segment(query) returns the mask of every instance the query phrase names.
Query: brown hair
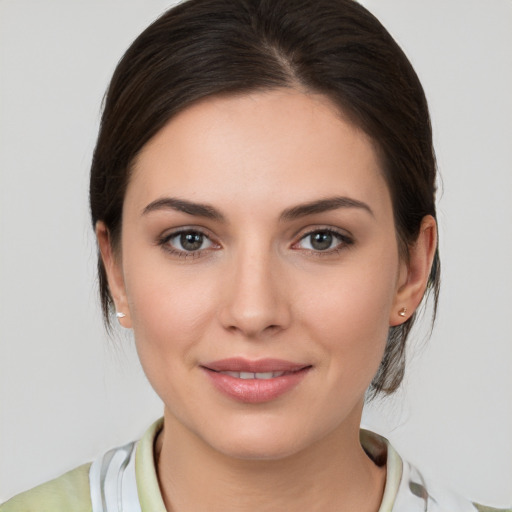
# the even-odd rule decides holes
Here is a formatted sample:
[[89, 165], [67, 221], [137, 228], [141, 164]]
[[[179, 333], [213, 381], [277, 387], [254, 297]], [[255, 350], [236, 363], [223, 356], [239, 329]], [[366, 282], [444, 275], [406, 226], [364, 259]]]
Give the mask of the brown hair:
[[[392, 37], [374, 16], [353, 0], [188, 0], [171, 9], [152, 24], [135, 40], [118, 64], [107, 92], [99, 135], [92, 162], [90, 184], [90, 203], [93, 227], [99, 219], [105, 223], [115, 248], [119, 242], [123, 202], [133, 160], [144, 145], [175, 115], [199, 99], [214, 95], [245, 92], [282, 87], [294, 87], [323, 94], [330, 98], [353, 123], [365, 131], [377, 144], [385, 177], [391, 193], [398, 241], [403, 257], [407, 258], [407, 249], [417, 238], [421, 221], [425, 215], [435, 216], [435, 191], [436, 165], [428, 107], [421, 84], [409, 61]], [[384, 357], [369, 390], [371, 396], [381, 391], [389, 395], [398, 388], [404, 373], [406, 340], [415, 319], [414, 314], [402, 325], [390, 328]], [[107, 327], [112, 302], [101, 257], [97, 255], [101, 300]], [[428, 282], [428, 291], [433, 291], [435, 316], [439, 286], [439, 259], [437, 251]]]

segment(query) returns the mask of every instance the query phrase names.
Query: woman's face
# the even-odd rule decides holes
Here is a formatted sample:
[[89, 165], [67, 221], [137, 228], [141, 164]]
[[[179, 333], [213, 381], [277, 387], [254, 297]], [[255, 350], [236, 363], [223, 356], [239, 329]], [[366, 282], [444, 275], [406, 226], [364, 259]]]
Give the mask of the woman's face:
[[349, 428], [358, 428], [364, 394], [382, 359], [389, 326], [398, 323], [397, 312], [400, 308], [400, 290], [408, 274], [399, 257], [390, 196], [371, 140], [342, 117], [325, 97], [281, 89], [247, 95], [209, 98], [187, 109], [174, 118], [144, 147], [135, 164], [124, 202], [121, 253], [109, 277], [117, 307], [128, 315], [121, 322], [133, 328], [140, 360], [151, 384], [164, 402], [168, 421], [219, 452], [241, 458], [277, 458], [292, 454]]

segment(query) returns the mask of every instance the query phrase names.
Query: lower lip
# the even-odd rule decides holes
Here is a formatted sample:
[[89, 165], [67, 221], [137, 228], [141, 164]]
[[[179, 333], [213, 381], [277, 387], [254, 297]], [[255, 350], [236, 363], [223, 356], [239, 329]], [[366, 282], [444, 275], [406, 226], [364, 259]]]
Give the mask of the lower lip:
[[311, 368], [309, 367], [271, 379], [242, 379], [204, 368], [206, 373], [216, 388], [224, 394], [241, 402], [248, 403], [261, 403], [268, 402], [277, 398], [296, 387], [303, 379]]

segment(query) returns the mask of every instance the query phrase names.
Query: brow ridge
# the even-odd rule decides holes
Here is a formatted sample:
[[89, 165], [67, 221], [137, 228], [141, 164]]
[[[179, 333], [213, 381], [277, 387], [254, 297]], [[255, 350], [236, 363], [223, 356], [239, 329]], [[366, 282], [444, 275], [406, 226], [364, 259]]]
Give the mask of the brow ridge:
[[347, 197], [341, 196], [334, 196], [298, 205], [283, 211], [280, 217], [281, 220], [288, 221], [293, 220], [310, 215], [321, 213], [342, 208], [355, 208], [364, 210], [374, 216], [374, 214], [369, 205], [361, 201]]
[[216, 209], [210, 205], [206, 204], [192, 202], [187, 200], [170, 197], [164, 197], [156, 200], [147, 205], [142, 211], [142, 215], [145, 215], [151, 212], [162, 210], [169, 210], [169, 209], [185, 213], [194, 216], [204, 217], [211, 220], [224, 221], [224, 216]]
[[[367, 204], [361, 201], [347, 197], [341, 196], [335, 196], [304, 203], [287, 209], [282, 212], [280, 216], [280, 221], [288, 221], [298, 219], [306, 216], [344, 208], [355, 208], [365, 210], [373, 216], [373, 212]], [[210, 204], [198, 203], [171, 197], [164, 197], [156, 200], [147, 205], [142, 212], [142, 216], [151, 212], [169, 209], [182, 212], [193, 216], [197, 216], [219, 221], [225, 221], [224, 215]]]

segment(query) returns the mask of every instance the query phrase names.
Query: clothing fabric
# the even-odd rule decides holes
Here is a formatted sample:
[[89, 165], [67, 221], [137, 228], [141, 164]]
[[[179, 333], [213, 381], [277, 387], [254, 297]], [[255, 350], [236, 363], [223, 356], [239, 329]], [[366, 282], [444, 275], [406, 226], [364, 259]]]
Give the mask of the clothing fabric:
[[[158, 420], [146, 432], [140, 440], [109, 451], [90, 464], [83, 465], [56, 479], [17, 496], [0, 506], [0, 512], [166, 512], [159, 486], [154, 463], [153, 448], [155, 439], [162, 427], [164, 420]], [[386, 439], [370, 431], [361, 430], [361, 444], [366, 452], [377, 465], [386, 464], [386, 484], [379, 512], [512, 512], [512, 509], [496, 509], [473, 503], [440, 486], [436, 483], [425, 479], [417, 469], [402, 459]]]

